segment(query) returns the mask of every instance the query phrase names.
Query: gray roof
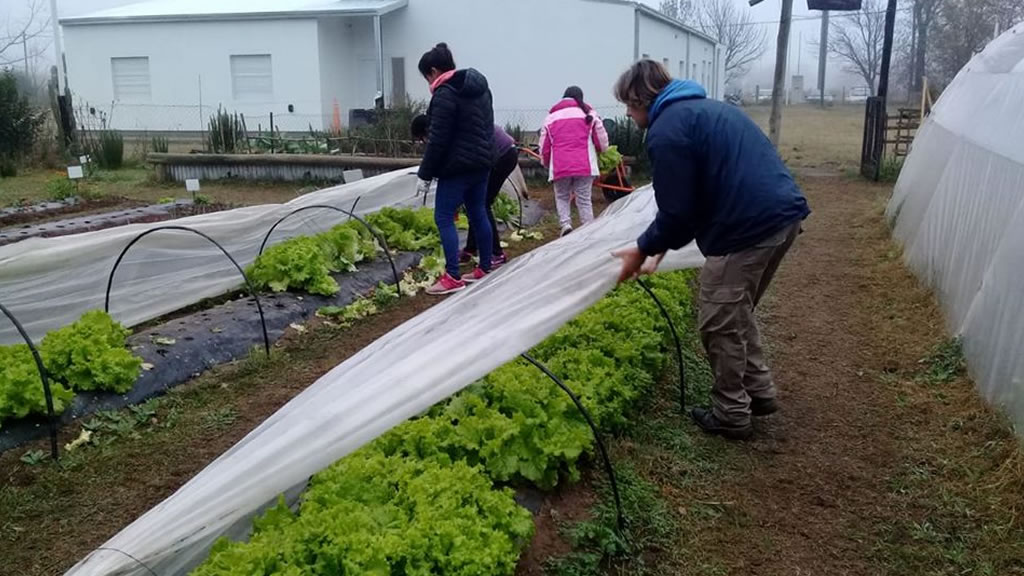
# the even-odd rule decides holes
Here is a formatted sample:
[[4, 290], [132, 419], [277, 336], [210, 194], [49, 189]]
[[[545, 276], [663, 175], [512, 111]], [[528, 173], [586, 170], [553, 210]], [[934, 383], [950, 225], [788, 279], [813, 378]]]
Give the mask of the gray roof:
[[640, 2], [628, 0], [584, 0], [591, 2], [596, 2], [631, 6], [640, 13], [651, 18], [662, 22], [694, 36], [700, 37], [714, 44], [719, 44], [718, 40], [705, 33], [690, 26], [679, 20], [672, 18], [649, 6]]
[[205, 21], [257, 19], [290, 19], [334, 15], [367, 16], [381, 15], [406, 6], [407, 0], [184, 0], [151, 0], [114, 8], [61, 19], [61, 25], [102, 24], [132, 22]]

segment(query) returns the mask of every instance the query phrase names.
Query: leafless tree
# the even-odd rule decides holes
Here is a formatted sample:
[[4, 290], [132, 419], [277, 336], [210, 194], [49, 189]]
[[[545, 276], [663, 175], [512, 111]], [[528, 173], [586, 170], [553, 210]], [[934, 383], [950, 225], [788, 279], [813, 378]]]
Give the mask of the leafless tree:
[[0, 67], [7, 67], [18, 64], [23, 66], [27, 58], [31, 60], [43, 52], [50, 44], [38, 41], [47, 34], [50, 24], [48, 9], [44, 6], [44, 0], [26, 0], [27, 15], [17, 21], [7, 20], [0, 23]]
[[692, 0], [661, 0], [660, 4], [659, 11], [669, 17], [688, 24], [693, 22], [694, 18], [694, 6]]
[[997, 28], [1005, 30], [1024, 19], [1024, 4], [1017, 0], [943, 0], [937, 15], [935, 29], [932, 34], [934, 42], [930, 42], [928, 74], [941, 85], [948, 84], [964, 65], [993, 39]]
[[911, 35], [912, 52], [911, 56], [912, 76], [911, 91], [920, 92], [923, 87], [923, 79], [926, 73], [926, 60], [928, 52], [930, 34], [933, 29], [944, 0], [914, 0], [913, 7], [913, 19]]
[[697, 27], [704, 33], [718, 40], [724, 49], [725, 85], [730, 85], [749, 71], [750, 65], [761, 58], [767, 49], [768, 29], [757, 25], [752, 20], [750, 11], [746, 8], [739, 8], [733, 0], [705, 0], [697, 16]]
[[881, 65], [885, 27], [885, 6], [878, 0], [864, 0], [861, 10], [844, 14], [831, 20], [827, 49], [830, 55], [842, 62], [844, 71], [860, 76], [869, 87], [872, 95], [876, 94], [877, 83]]

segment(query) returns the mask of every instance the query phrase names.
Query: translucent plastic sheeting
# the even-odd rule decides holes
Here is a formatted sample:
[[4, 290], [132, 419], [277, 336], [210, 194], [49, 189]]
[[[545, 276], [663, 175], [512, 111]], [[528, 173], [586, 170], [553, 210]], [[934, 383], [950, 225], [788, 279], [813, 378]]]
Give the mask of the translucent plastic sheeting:
[[917, 136], [887, 210], [897, 240], [903, 245], [906, 262], [939, 297], [952, 332], [962, 336], [971, 371], [988, 400], [1008, 410], [1020, 430], [1024, 430], [1024, 287], [1024, 79], [1024, 23], [1006, 32], [975, 57], [947, 88]]
[[[509, 263], [485, 281], [406, 322], [326, 374], [181, 488], [69, 571], [68, 575], [149, 575], [149, 571], [122, 553], [128, 553], [162, 576], [183, 575], [204, 559], [213, 543], [222, 535], [245, 536], [253, 515], [276, 499], [278, 494], [299, 490], [315, 473], [480, 378], [535, 345], [613, 289], [620, 265], [609, 253], [633, 243], [657, 212], [652, 189], [645, 187], [613, 205], [593, 223]], [[704, 260], [693, 244], [669, 255], [662, 264], [663, 269], [698, 267]]]
[[[62, 237], [31, 239], [0, 248], [0, 302], [7, 306], [26, 328], [33, 339], [41, 339], [45, 333], [76, 321], [86, 310], [103, 308], [107, 279], [118, 255], [140, 232], [171, 224], [194, 228], [217, 240], [244, 268], [255, 259], [264, 236], [277, 220], [303, 206], [328, 205], [365, 215], [386, 206], [405, 204], [417, 205], [423, 200], [414, 198], [417, 182], [414, 169], [407, 169], [304, 195], [284, 204], [253, 206], [158, 223], [133, 225]], [[162, 231], [146, 237], [130, 249], [115, 276], [111, 299], [111, 314], [125, 325], [132, 326], [241, 287], [242, 278], [230, 262], [216, 247], [197, 235], [178, 231]], [[297, 235], [318, 233], [349, 218], [333, 210], [307, 210], [288, 219], [276, 229], [267, 246]], [[0, 345], [21, 342], [16, 330], [7, 323], [0, 323]], [[518, 190], [526, 190], [519, 170], [512, 176]], [[516, 193], [506, 182], [508, 194]]]

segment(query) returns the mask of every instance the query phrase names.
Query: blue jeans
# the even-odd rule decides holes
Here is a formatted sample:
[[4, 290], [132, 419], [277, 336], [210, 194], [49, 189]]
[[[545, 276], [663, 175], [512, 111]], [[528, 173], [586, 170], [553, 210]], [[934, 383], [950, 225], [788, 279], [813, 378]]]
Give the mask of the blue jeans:
[[486, 200], [489, 170], [447, 178], [439, 179], [435, 201], [435, 222], [438, 228], [445, 257], [447, 273], [457, 279], [461, 278], [458, 255], [459, 249], [459, 241], [455, 221], [455, 216], [460, 205], [465, 205], [468, 218], [479, 248], [480, 267], [487, 273], [491, 268], [493, 231], [487, 215]]

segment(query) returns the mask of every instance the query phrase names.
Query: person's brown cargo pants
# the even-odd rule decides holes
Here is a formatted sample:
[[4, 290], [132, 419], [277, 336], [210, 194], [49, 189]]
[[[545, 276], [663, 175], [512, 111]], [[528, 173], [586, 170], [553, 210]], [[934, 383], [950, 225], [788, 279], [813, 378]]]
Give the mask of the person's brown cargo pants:
[[750, 406], [751, 398], [766, 400], [775, 398], [776, 392], [771, 373], [765, 361], [754, 311], [768, 287], [783, 258], [794, 242], [801, 229], [801, 221], [785, 228], [752, 248], [724, 256], [708, 257], [700, 275], [699, 318], [699, 329], [715, 378], [712, 393], [714, 415], [722, 422], [734, 425], [748, 425], [751, 417]]

